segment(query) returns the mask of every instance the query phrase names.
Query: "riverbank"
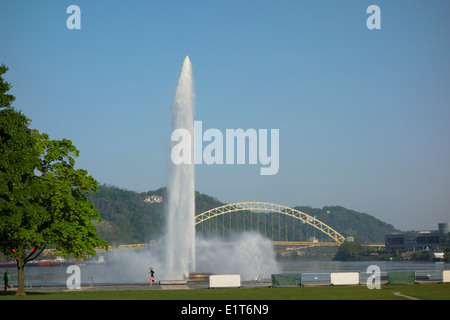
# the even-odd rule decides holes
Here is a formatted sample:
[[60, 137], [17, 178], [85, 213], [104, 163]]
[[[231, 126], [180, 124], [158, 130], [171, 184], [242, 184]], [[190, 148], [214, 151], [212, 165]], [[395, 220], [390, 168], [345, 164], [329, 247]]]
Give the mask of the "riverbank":
[[[338, 247], [307, 246], [305, 245], [279, 246], [274, 248], [276, 255], [277, 261], [300, 260], [326, 260], [349, 261], [401, 261], [424, 262], [434, 262], [433, 253], [436, 248], [429, 248], [425, 250], [406, 251], [402, 250], [386, 250], [385, 248], [371, 247], [366, 247], [358, 242], [346, 242]], [[450, 262], [450, 247], [443, 247], [440, 249], [444, 254], [443, 262]]]

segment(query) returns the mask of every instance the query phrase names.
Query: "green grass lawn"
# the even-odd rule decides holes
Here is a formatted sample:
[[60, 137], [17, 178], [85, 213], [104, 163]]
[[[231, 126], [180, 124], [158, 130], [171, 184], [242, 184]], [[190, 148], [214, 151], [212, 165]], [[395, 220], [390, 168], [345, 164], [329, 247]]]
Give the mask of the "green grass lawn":
[[284, 288], [258, 288], [252, 289], [248, 288], [236, 289], [208, 289], [186, 290], [157, 290], [91, 291], [87, 290], [83, 291], [57, 292], [30, 292], [27, 296], [19, 297], [14, 295], [14, 292], [0, 292], [0, 300], [114, 300], [408, 300], [403, 297], [395, 296], [393, 292], [399, 292], [402, 294], [426, 300], [450, 300], [450, 284], [426, 284], [424, 285], [387, 285], [383, 286], [378, 290], [374, 289], [370, 290], [365, 286], [306, 287]]

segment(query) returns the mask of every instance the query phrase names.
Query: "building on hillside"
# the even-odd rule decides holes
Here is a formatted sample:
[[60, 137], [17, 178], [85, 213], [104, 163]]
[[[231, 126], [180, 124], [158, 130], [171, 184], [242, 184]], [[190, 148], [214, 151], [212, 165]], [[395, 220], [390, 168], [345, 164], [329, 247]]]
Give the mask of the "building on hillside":
[[144, 201], [144, 202], [151, 203], [163, 203], [163, 197], [161, 196], [156, 195], [152, 195], [150, 196], [145, 198]]

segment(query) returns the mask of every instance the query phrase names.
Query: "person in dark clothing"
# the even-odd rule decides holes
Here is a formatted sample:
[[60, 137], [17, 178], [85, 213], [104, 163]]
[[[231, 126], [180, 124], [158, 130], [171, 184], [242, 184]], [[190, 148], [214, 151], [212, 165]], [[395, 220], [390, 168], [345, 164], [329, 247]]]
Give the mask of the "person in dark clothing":
[[8, 283], [10, 280], [10, 276], [8, 272], [8, 269], [5, 269], [3, 280], [4, 282], [4, 289], [6, 292], [7, 288], [11, 289], [12, 288]]
[[154, 281], [154, 275], [155, 273], [152, 267], [149, 268], [150, 280], [150, 285], [151, 287], [153, 283], [157, 283], [158, 282]]

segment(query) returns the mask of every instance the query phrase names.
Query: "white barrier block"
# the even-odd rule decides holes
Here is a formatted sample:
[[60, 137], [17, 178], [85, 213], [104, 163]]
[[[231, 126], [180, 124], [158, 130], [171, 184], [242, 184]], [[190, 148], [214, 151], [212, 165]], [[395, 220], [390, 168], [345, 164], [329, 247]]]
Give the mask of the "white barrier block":
[[442, 274], [443, 282], [446, 283], [450, 283], [450, 270], [444, 270]]
[[211, 275], [209, 278], [209, 284], [210, 288], [221, 288], [240, 287], [241, 285], [241, 279], [240, 275]]
[[357, 272], [345, 272], [343, 273], [331, 273], [330, 276], [331, 284], [334, 285], [358, 285], [359, 283], [359, 273]]

